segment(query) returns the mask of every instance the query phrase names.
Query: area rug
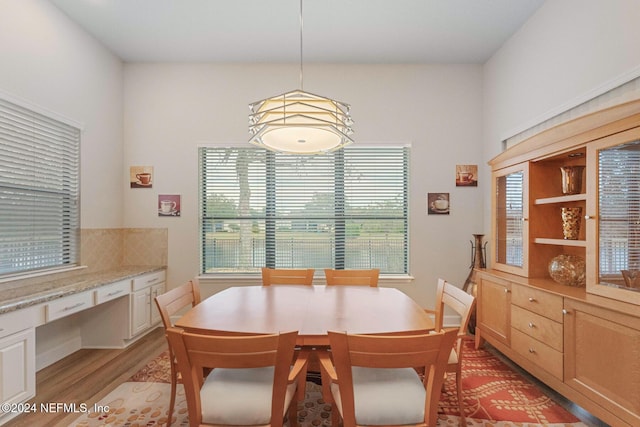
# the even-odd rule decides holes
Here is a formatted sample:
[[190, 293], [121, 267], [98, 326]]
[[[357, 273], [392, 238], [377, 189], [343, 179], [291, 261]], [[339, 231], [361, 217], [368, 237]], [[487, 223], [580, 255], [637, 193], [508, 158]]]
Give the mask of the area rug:
[[[466, 425], [472, 427], [532, 427], [536, 426], [565, 427], [587, 427], [574, 416], [542, 392], [538, 387], [510, 368], [492, 353], [482, 349], [476, 350], [468, 342], [463, 365], [463, 396], [465, 405]], [[123, 383], [98, 403], [108, 410], [85, 414], [71, 425], [79, 427], [113, 427], [117, 426], [136, 427], [166, 426], [168, 405], [170, 394], [168, 353], [164, 352], [150, 362], [127, 382]], [[298, 405], [298, 422], [303, 427], [331, 426], [331, 406], [324, 402], [319, 384], [307, 382], [305, 400]], [[455, 390], [455, 375], [448, 377], [441, 398], [439, 409], [438, 427], [460, 426], [457, 397]], [[183, 427], [188, 426], [187, 408], [183, 389], [180, 384], [172, 425]]]

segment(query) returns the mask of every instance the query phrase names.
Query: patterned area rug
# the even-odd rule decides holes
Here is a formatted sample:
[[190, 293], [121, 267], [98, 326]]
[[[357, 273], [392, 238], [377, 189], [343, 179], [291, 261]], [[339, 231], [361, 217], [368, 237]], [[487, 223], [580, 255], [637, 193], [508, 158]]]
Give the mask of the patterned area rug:
[[[543, 393], [533, 384], [503, 363], [500, 359], [484, 349], [475, 350], [470, 341], [466, 349], [463, 370], [463, 385], [467, 426], [502, 427], [532, 427], [536, 426], [569, 427], [586, 426], [575, 417]], [[108, 411], [85, 414], [72, 425], [79, 427], [124, 426], [129, 427], [166, 425], [168, 404], [170, 395], [168, 352], [164, 352], [146, 365], [127, 382], [122, 384], [98, 403], [109, 407]], [[313, 382], [307, 382], [305, 400], [298, 406], [298, 421], [302, 427], [331, 426], [331, 407], [322, 400], [321, 387]], [[447, 378], [440, 402], [438, 427], [460, 426], [457, 397], [455, 391], [455, 375]], [[188, 426], [187, 410], [184, 392], [180, 384], [172, 426]]]

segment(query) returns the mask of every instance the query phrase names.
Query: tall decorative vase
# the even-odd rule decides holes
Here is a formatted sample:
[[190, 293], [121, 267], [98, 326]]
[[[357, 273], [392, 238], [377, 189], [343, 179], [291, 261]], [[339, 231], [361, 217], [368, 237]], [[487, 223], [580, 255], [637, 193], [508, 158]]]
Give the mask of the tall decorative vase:
[[[475, 241], [471, 241], [472, 259], [469, 275], [465, 281], [462, 289], [467, 292], [475, 296], [477, 295], [476, 288], [477, 290], [477, 284], [475, 278], [476, 269], [481, 268], [486, 268], [486, 241], [483, 245], [483, 234], [473, 234]], [[476, 319], [476, 315], [473, 311], [469, 321], [468, 329], [471, 334], [475, 334]]]
[[578, 207], [563, 207], [561, 211], [562, 218], [563, 234], [564, 239], [569, 240], [576, 240], [579, 238], [580, 224], [581, 222], [582, 208]]

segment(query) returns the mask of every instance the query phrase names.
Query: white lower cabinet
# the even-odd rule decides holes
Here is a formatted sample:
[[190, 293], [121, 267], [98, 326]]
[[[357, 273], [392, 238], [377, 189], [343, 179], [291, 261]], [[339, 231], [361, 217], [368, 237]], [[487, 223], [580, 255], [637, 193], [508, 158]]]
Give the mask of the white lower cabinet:
[[165, 271], [140, 276], [132, 281], [131, 308], [130, 337], [133, 337], [147, 330], [151, 327], [157, 325], [160, 321], [160, 317], [154, 301], [155, 297], [163, 293], [165, 288]]
[[[0, 338], [0, 402], [3, 404], [16, 404], [27, 400], [35, 396], [35, 382], [36, 378], [35, 367], [35, 328], [31, 328]], [[7, 419], [11, 417], [11, 412], [7, 413], [3, 411], [0, 414], [0, 420]]]

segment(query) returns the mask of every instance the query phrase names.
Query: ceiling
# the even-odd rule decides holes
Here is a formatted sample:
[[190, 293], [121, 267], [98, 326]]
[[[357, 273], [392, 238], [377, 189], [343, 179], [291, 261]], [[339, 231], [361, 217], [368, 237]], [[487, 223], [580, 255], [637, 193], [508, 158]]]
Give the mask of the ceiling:
[[[545, 0], [306, 0], [303, 4], [302, 58], [304, 62], [347, 63], [483, 63], [532, 16]], [[300, 0], [49, 0], [126, 62], [297, 62], [301, 61]]]

